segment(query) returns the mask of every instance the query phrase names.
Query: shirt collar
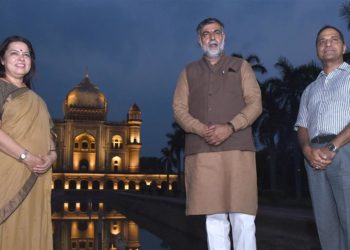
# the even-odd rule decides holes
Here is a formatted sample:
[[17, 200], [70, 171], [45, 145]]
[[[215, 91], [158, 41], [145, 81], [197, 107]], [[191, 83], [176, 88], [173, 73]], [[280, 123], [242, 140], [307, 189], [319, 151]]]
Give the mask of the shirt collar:
[[[332, 71], [333, 72], [337, 70], [347, 71], [350, 72], [350, 65], [348, 63], [344, 62], [337, 67], [337, 68]], [[324, 71], [323, 69], [318, 76], [317, 79], [319, 78], [327, 75]]]

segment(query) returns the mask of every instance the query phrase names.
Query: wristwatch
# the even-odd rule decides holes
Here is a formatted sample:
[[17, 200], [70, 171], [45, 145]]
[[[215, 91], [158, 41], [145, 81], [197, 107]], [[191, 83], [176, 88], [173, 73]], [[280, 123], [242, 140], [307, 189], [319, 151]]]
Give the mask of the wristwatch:
[[25, 149], [19, 156], [19, 160], [22, 161], [26, 160], [28, 154], [28, 150]]
[[338, 149], [333, 143], [328, 143], [326, 147], [327, 147], [329, 151], [334, 152], [336, 153]]

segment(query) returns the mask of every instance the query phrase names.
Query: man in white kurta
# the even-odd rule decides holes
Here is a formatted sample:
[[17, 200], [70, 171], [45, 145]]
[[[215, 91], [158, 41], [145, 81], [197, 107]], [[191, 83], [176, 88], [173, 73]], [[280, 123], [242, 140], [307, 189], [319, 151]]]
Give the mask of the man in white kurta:
[[174, 96], [173, 106], [175, 119], [186, 132], [185, 167], [185, 180], [187, 201], [186, 214], [191, 215], [205, 214], [209, 249], [230, 249], [229, 230], [232, 225], [233, 244], [235, 250], [256, 250], [255, 235], [255, 217], [257, 209], [257, 188], [255, 154], [255, 150], [251, 132], [251, 125], [261, 113], [261, 96], [260, 89], [250, 65], [242, 59], [225, 56], [223, 51], [225, 36], [222, 23], [214, 18], [209, 18], [202, 21], [197, 28], [199, 42], [204, 52], [204, 57], [200, 60], [189, 65], [184, 69], [179, 78]]

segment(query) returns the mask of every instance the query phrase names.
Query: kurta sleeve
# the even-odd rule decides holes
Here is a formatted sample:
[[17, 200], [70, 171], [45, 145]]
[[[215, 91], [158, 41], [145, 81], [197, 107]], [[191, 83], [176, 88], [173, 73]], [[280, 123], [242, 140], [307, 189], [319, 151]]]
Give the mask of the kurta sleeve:
[[257, 81], [254, 73], [251, 67], [248, 62], [244, 61], [241, 68], [243, 97], [246, 105], [231, 121], [234, 126], [236, 131], [240, 130], [252, 125], [257, 118], [262, 112], [262, 106], [261, 93], [259, 85]]
[[180, 74], [177, 84], [173, 99], [173, 109], [175, 121], [188, 133], [194, 133], [199, 135], [208, 127], [202, 123], [197, 119], [194, 118], [189, 112], [189, 90], [187, 78], [185, 69]]

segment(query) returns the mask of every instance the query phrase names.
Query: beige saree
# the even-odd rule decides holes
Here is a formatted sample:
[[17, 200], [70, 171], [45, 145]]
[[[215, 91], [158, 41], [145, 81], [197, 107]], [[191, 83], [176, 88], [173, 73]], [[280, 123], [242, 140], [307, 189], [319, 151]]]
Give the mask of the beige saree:
[[[17, 160], [1, 152], [0, 153], [0, 222], [2, 217], [3, 221], [0, 225], [0, 250], [49, 250], [53, 249], [52, 238], [51, 211], [51, 180], [52, 182], [51, 170], [44, 174], [37, 177], [33, 176], [26, 166]], [[34, 154], [41, 155], [45, 155], [49, 152], [50, 138], [50, 119], [46, 105], [41, 98], [32, 91], [28, 89], [21, 89], [21, 91], [14, 91], [10, 98], [4, 105], [2, 110], [1, 129], [5, 132], [25, 148]], [[0, 80], [0, 89], [2, 84], [9, 84]]]

